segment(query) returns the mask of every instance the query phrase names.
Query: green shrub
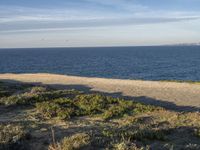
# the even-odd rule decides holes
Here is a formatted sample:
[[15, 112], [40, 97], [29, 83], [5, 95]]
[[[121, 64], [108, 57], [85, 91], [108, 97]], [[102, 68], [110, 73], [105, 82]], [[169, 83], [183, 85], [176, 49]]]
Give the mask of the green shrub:
[[[49, 98], [50, 96], [43, 96], [43, 103], [37, 103], [37, 109], [45, 118], [49, 118], [58, 117], [64, 119], [68, 119], [74, 116], [78, 116], [93, 115], [102, 114], [103, 119], [107, 120], [110, 119], [117, 117], [121, 117], [125, 115], [128, 115], [134, 112], [135, 113], [151, 111], [155, 110], [154, 109], [154, 107], [150, 106], [145, 106], [145, 105], [122, 99], [108, 97], [97, 94], [80, 94], [82, 95], [77, 95], [74, 99], [62, 98], [55, 99], [49, 100], [45, 102], [45, 97]], [[53, 98], [60, 97], [55, 95], [54, 96]], [[37, 102], [40, 102], [40, 98], [38, 98]], [[63, 93], [66, 94], [66, 92]], [[40, 94], [39, 97], [41, 96]]]
[[117, 106], [117, 104], [113, 105], [112, 105], [107, 109], [109, 110], [107, 110], [102, 114], [103, 118], [103, 119], [108, 120], [106, 119], [111, 119], [115, 117], [122, 117], [123, 115], [131, 113], [131, 112], [133, 109], [133, 103], [130, 101], [125, 101], [121, 100]]
[[51, 102], [43, 102], [41, 103], [37, 103], [36, 106], [37, 110], [41, 115], [42, 113], [42, 116], [46, 118], [50, 118], [57, 117], [58, 108], [59, 109], [60, 109], [59, 105]]
[[138, 103], [128, 100], [127, 100], [116, 98], [107, 97], [107, 108], [104, 112], [102, 116], [103, 116], [103, 119], [108, 120], [106, 119], [111, 119], [117, 117], [121, 117], [125, 115], [128, 115], [133, 113], [138, 114], [142, 113], [151, 112], [156, 110], [160, 110], [161, 108], [149, 105], [141, 104], [143, 103]]
[[20, 94], [15, 95], [7, 97], [4, 97], [0, 99], [0, 104], [9, 105], [7, 106], [16, 105], [33, 105], [38, 102], [42, 102], [47, 101], [54, 99], [66, 97], [75, 97], [76, 94], [80, 93], [80, 92], [73, 90], [64, 90], [46, 91], [44, 92], [45, 89], [37, 87], [38, 88], [33, 88], [33, 92], [31, 89], [31, 92], [27, 92]]
[[4, 97], [0, 99], [0, 103], [1, 103], [8, 106], [15, 105], [29, 105], [33, 104], [36, 100], [39, 100], [39, 95], [35, 94], [25, 93], [24, 94], [20, 94], [7, 97]]
[[160, 110], [163, 108], [152, 106], [153, 105], [148, 105], [140, 103], [134, 103], [135, 107], [134, 105], [134, 113], [138, 113], [136, 114], [142, 113], [151, 112], [156, 110]]
[[100, 113], [104, 110], [107, 105], [106, 97], [101, 95], [95, 94], [97, 95], [93, 94], [89, 94], [91, 95], [80, 95], [76, 96], [75, 100], [75, 104], [81, 109], [82, 109], [83, 114], [86, 115], [91, 115], [95, 114]]
[[39, 113], [44, 117], [48, 119], [55, 117], [58, 117], [60, 119], [68, 119], [72, 117], [70, 116], [75, 116], [76, 114], [76, 108], [72, 101], [72, 100], [65, 98], [59, 98], [61, 99], [57, 99], [50, 101], [38, 103], [36, 104], [36, 108]]
[[80, 91], [72, 90], [53, 90], [51, 91], [44, 92], [40, 94], [39, 94], [41, 98], [42, 99], [46, 99], [46, 100], [50, 99], [51, 101], [51, 99], [64, 98], [73, 98], [77, 95], [82, 93]]
[[76, 96], [74, 100], [63, 98], [53, 100], [41, 103], [37, 103], [36, 108], [37, 106], [37, 110], [45, 117], [48, 118], [57, 117], [65, 119], [72, 118], [70, 117], [74, 116], [91, 115], [100, 113], [107, 107], [105, 98], [104, 96], [91, 94], [92, 95], [80, 95]]

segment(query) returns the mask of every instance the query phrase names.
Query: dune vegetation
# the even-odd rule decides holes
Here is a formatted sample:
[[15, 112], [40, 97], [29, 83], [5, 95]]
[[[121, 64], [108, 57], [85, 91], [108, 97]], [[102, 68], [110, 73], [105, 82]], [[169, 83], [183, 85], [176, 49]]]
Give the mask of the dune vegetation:
[[0, 82], [0, 150], [10, 150], [17, 149], [22, 150], [31, 149], [36, 150], [40, 149], [57, 150], [101, 149], [126, 150], [178, 150], [187, 149], [196, 150], [200, 149], [200, 116], [199, 112], [184, 112], [172, 111], [159, 107], [148, 105], [125, 99], [108, 96], [97, 93], [85, 93], [81, 91], [77, 91], [72, 89], [56, 89], [46, 85], [35, 85], [19, 83]]

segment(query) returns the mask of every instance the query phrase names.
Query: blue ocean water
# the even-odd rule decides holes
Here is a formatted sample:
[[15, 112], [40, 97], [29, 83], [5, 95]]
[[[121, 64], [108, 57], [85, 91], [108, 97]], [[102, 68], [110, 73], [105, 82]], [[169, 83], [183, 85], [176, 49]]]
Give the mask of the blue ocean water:
[[149, 47], [125, 47], [79, 48], [41, 48], [19, 49], [0, 49], [0, 73], [51, 73], [71, 75], [81, 76], [110, 78], [129, 79], [158, 80], [185, 80], [200, 81], [200, 46], [153, 46]]

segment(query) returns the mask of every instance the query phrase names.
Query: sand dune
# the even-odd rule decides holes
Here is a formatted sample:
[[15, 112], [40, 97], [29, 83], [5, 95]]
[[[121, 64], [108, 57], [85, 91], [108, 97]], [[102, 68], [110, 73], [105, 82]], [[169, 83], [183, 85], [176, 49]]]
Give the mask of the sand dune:
[[9, 80], [13, 80], [25, 82], [34, 82], [48, 84], [59, 85], [59, 86], [63, 85], [75, 88], [80, 88], [89, 90], [93, 91], [97, 91], [109, 93], [114, 93], [117, 95], [128, 96], [138, 101], [164, 106], [169, 108], [178, 109], [191, 110], [197, 107], [197, 111], [200, 106], [200, 84], [182, 83], [171, 82], [153, 81], [127, 80], [115, 79], [93, 78], [82, 77], [70, 76], [50, 74], [0, 74], [0, 80], [4, 79]]

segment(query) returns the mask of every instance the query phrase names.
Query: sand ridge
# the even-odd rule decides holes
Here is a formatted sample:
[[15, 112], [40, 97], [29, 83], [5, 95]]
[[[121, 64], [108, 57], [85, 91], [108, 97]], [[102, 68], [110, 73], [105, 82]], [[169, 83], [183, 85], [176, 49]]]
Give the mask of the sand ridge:
[[58, 85], [68, 85], [74, 87], [83, 87], [88, 88], [92, 91], [97, 91], [109, 93], [121, 93], [121, 95], [126, 96], [132, 97], [136, 100], [153, 104], [160, 104], [164, 106], [170, 105], [169, 107], [177, 106], [181, 106], [181, 107], [185, 106], [185, 108], [190, 107], [200, 108], [200, 84], [183, 83], [171, 82], [153, 81], [131, 80], [114, 79], [96, 78], [82, 77], [62, 75], [41, 73], [36, 74], [0, 74], [0, 80], [12, 80], [24, 82], [29, 82]]

